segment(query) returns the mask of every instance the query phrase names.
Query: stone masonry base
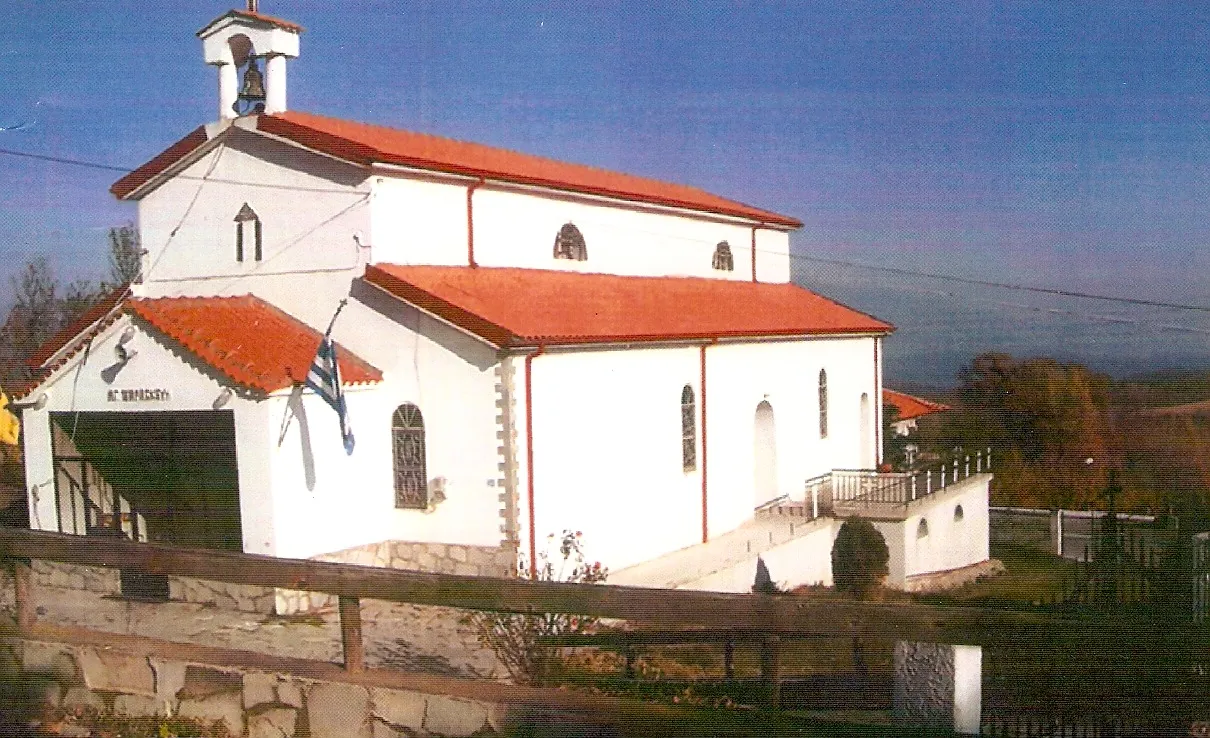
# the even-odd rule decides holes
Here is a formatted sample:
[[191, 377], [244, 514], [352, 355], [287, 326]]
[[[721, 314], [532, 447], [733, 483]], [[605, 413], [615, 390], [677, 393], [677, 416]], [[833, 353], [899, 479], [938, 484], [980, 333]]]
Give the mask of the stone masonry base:
[[997, 559], [989, 559], [972, 565], [955, 569], [907, 577], [903, 589], [904, 591], [917, 593], [938, 592], [958, 588], [975, 581], [987, 577], [996, 576], [1005, 572], [1005, 566]]
[[[315, 556], [313, 560], [461, 575], [506, 577], [515, 574], [516, 553], [511, 546], [492, 547], [397, 541], [386, 541]], [[169, 595], [172, 600], [213, 605], [218, 607], [254, 613], [287, 615], [306, 612], [336, 605], [336, 597], [323, 593], [234, 584], [181, 577], [169, 577]], [[120, 573], [115, 569], [34, 560], [31, 566], [37, 586], [82, 590], [113, 596], [121, 594]]]
[[210, 667], [153, 657], [128, 655], [109, 648], [27, 640], [10, 640], [0, 647], [0, 679], [37, 686], [36, 694], [42, 703], [71, 712], [125, 717], [174, 716], [224, 723], [231, 735], [252, 738], [401, 738], [405, 736], [461, 736], [498, 734], [507, 711], [503, 705], [423, 692], [313, 680], [247, 669]]
[[[516, 552], [510, 547], [492, 547], [396, 541], [387, 541], [311, 557], [315, 560], [387, 568], [416, 570], [426, 572], [478, 576], [508, 577], [515, 573]], [[324, 593], [277, 589], [274, 610], [281, 615], [298, 613], [337, 605], [336, 597]]]

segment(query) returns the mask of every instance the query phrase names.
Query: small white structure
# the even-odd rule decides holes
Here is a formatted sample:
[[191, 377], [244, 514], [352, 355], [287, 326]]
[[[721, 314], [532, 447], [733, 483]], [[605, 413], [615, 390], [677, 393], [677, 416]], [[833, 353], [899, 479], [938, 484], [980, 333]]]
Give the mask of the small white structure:
[[[25, 393], [47, 395], [45, 407], [25, 411], [25, 451], [33, 527], [76, 533], [120, 530], [131, 538], [474, 574], [505, 574], [532, 560], [548, 535], [580, 530], [590, 554], [615, 572], [717, 538], [753, 522], [757, 512], [802, 496], [803, 481], [841, 469], [874, 469], [881, 459], [881, 342], [893, 326], [791, 284], [788, 234], [800, 221], [694, 189], [447, 139], [286, 110], [286, 62], [298, 54], [299, 26], [250, 11], [231, 11], [200, 30], [205, 60], [219, 69], [220, 120], [199, 128], [111, 187], [118, 198], [138, 202], [143, 278], [102, 303], [34, 357], [39, 379]], [[303, 383], [320, 341], [341, 301], [348, 303], [333, 326], [355, 446], [349, 455], [342, 446], [336, 413]], [[942, 554], [905, 555], [925, 568], [955, 563]], [[935, 549], [950, 546], [938, 527]]]

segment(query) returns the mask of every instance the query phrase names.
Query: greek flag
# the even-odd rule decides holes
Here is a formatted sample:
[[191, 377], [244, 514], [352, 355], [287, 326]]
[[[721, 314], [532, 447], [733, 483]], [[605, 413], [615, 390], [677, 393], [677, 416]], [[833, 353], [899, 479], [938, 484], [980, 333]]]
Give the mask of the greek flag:
[[354, 448], [354, 437], [348, 422], [348, 416], [337, 359], [335, 344], [332, 340], [329, 332], [324, 334], [313, 362], [308, 373], [305, 384], [313, 390], [338, 413], [343, 443], [347, 454], [351, 455]]

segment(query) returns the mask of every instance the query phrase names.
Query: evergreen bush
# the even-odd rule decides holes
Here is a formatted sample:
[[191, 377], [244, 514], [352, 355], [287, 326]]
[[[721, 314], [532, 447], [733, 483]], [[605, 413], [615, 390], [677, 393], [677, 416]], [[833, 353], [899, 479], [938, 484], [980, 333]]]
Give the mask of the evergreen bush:
[[888, 573], [889, 550], [883, 537], [870, 522], [851, 517], [843, 523], [833, 546], [831, 554], [833, 580], [835, 588], [839, 591], [860, 598], [864, 597], [880, 585], [883, 579]]

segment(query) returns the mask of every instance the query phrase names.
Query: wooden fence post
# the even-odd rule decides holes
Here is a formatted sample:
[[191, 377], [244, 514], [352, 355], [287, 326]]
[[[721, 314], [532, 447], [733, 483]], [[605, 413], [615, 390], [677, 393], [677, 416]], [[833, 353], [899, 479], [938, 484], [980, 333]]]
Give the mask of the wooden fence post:
[[773, 709], [779, 708], [780, 704], [780, 638], [776, 635], [768, 635], [762, 643], [762, 677], [768, 688], [768, 706]]
[[14, 560], [13, 569], [15, 592], [15, 604], [17, 625], [20, 632], [28, 632], [34, 626], [36, 619], [36, 607], [33, 601], [33, 585], [32, 570], [28, 561], [21, 560]]
[[359, 599], [355, 597], [339, 596], [339, 612], [344, 661], [344, 667], [346, 671], [359, 672], [364, 669], [364, 646], [362, 636], [361, 616]]

